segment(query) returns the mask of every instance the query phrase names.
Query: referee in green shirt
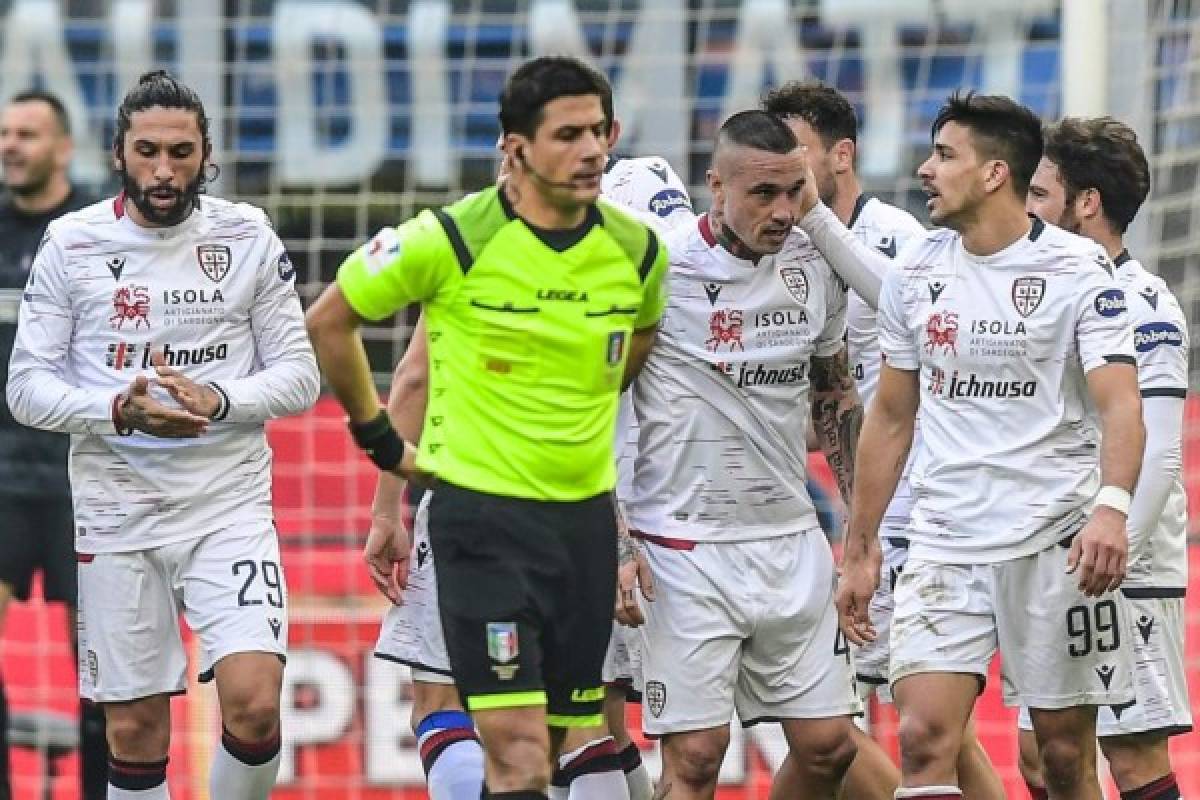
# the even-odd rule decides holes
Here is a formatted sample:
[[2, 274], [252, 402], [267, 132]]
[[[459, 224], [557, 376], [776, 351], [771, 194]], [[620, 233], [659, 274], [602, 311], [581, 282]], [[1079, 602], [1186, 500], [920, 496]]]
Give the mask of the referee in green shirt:
[[[382, 469], [436, 478], [430, 525], [444, 632], [454, 677], [480, 732], [487, 756], [484, 797], [543, 798], [554, 754], [603, 737], [601, 666], [611, 629], [616, 575], [616, 524], [611, 492], [615, 482], [613, 447], [618, 393], [644, 362], [666, 303], [667, 252], [649, 228], [598, 198], [606, 158], [612, 91], [604, 77], [574, 58], [550, 57], [529, 61], [511, 75], [499, 99], [503, 146], [512, 170], [504, 182], [441, 209], [425, 211], [396, 228], [386, 228], [342, 263], [337, 279], [308, 311], [309, 330], [326, 378], [349, 415], [352, 435]], [[357, 329], [364, 320], [379, 321], [412, 302], [422, 302], [428, 329], [430, 372], [427, 410], [419, 450], [399, 440], [380, 404]], [[604, 797], [626, 797], [623, 780], [604, 790]]]

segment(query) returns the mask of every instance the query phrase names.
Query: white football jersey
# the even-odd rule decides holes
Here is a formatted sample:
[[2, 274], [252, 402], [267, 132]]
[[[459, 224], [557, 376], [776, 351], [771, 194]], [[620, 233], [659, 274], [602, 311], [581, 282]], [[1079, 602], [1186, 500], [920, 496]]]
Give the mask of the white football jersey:
[[[913, 239], [923, 237], [927, 231], [909, 212], [864, 194], [857, 201], [848, 226], [861, 241], [893, 259]], [[880, 357], [876, 311], [866, 304], [857, 293], [850, 291], [847, 314], [847, 347], [850, 366], [860, 398], [865, 408], [873, 396], [879, 379]]]
[[1034, 220], [1029, 234], [992, 256], [975, 256], [966, 251], [957, 232], [937, 230], [904, 251], [884, 281], [879, 312], [880, 346], [889, 367], [919, 371], [921, 444], [909, 472], [915, 504], [909, 529], [912, 558], [952, 563], [991, 563], [1032, 555], [1080, 530], [1099, 485], [1098, 432], [1085, 380], [1086, 372], [1111, 362], [1135, 363], [1125, 296], [1110, 274], [1111, 263], [1096, 243]]
[[[271, 521], [271, 455], [264, 433], [264, 420], [303, 411], [316, 401], [320, 380], [294, 285], [294, 267], [262, 212], [255, 208], [202, 195], [199, 208], [177, 227], [141, 228], [125, 214], [123, 196], [93, 205], [52, 222], [36, 258], [22, 303], [8, 389], [9, 404], [25, 424], [72, 434], [70, 465], [78, 552], [88, 553], [141, 550], [191, 538], [245, 522]], [[196, 383], [213, 383], [229, 400], [228, 414], [196, 439], [166, 439], [140, 433], [118, 436], [111, 417], [114, 400], [139, 374], [153, 378], [150, 351], [163, 350], [167, 362]], [[178, 407], [165, 391], [155, 386], [151, 393], [167, 406]]]
[[835, 274], [804, 233], [795, 230], [780, 253], [753, 262], [737, 259], [716, 243], [705, 215], [693, 226], [673, 231], [665, 238], [671, 261], [671, 290], [657, 340], [632, 390], [640, 431], [633, 490], [627, 503], [630, 526], [657, 535], [695, 541], [740, 541], [800, 533], [819, 524], [805, 485], [807, 457], [805, 435], [810, 414], [809, 370], [812, 357], [831, 357], [844, 347], [846, 294]]
[[[1141, 394], [1146, 399], [1158, 397], [1187, 398], [1189, 340], [1187, 320], [1177, 300], [1165, 282], [1123, 252], [1115, 261], [1117, 282], [1124, 290], [1128, 305]], [[1187, 539], [1187, 501], [1182, 472], [1182, 442], [1178, 442], [1178, 450], [1171, 453], [1166, 464], [1153, 465], [1143, 464], [1142, 477], [1147, 480], [1152, 469], [1163, 470], [1169, 487], [1161, 513], [1141, 531], [1131, 531], [1131, 540], [1138, 543], [1131, 553], [1123, 588], [1158, 589], [1184, 589], [1187, 585], [1188, 574]], [[1144, 422], [1150, 436], [1153, 426], [1167, 423], [1155, 416], [1153, 403], [1144, 406]], [[1135, 493], [1135, 506], [1151, 481], [1142, 479]], [[1136, 523], [1138, 515], [1131, 512], [1130, 521]]]
[[[609, 161], [602, 179], [602, 195], [611, 202], [617, 203], [631, 210], [661, 233], [677, 228], [694, 224], [695, 216], [686, 186], [665, 159], [654, 157], [616, 158]], [[616, 425], [617, 482], [616, 491], [618, 499], [627, 497], [631, 489], [633, 473], [633, 460], [637, 445], [638, 430], [632, 406], [631, 392], [627, 391], [621, 394]]]

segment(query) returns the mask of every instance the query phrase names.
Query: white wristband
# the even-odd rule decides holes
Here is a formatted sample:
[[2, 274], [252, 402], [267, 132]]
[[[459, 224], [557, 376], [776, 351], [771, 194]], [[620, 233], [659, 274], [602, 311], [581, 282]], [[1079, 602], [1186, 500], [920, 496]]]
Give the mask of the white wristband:
[[1107, 506], [1127, 516], [1131, 505], [1131, 493], [1122, 488], [1110, 485], [1101, 488], [1095, 498], [1095, 505], [1102, 505]]

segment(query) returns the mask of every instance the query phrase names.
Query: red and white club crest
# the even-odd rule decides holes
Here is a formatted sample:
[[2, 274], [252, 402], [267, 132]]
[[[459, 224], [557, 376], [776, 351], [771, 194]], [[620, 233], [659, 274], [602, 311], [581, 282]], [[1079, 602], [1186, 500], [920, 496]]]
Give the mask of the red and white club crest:
[[110, 326], [115, 330], [122, 330], [125, 322], [132, 322], [134, 330], [144, 327], [149, 329], [150, 298], [147, 286], [120, 286], [114, 291], [113, 302], [114, 313], [109, 317]]
[[957, 312], [947, 312], [933, 312], [927, 320], [926, 331], [925, 351], [931, 355], [939, 351], [944, 355], [950, 355], [957, 356], [956, 345], [959, 325]]
[[723, 347], [728, 352], [745, 350], [742, 341], [743, 319], [743, 312], [738, 309], [718, 309], [711, 312], [709, 324], [709, 337], [706, 341], [706, 349], [714, 353], [719, 352]]
[[215, 282], [219, 283], [228, 273], [231, 263], [231, 255], [229, 247], [225, 245], [198, 245], [196, 249], [199, 266], [206, 277]]
[[785, 286], [798, 304], [803, 305], [807, 302], [809, 292], [809, 281], [803, 269], [798, 267], [788, 267], [780, 270], [780, 274]]
[[1045, 279], [1040, 277], [1022, 277], [1014, 280], [1011, 291], [1012, 300], [1017, 311], [1024, 317], [1028, 317], [1041, 305], [1045, 292]]

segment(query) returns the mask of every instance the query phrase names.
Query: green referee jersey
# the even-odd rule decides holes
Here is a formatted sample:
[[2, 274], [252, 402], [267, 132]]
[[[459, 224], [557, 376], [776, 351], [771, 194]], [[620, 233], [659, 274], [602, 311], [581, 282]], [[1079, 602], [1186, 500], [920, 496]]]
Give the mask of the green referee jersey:
[[368, 320], [380, 320], [412, 302], [423, 303], [428, 334], [430, 369], [427, 409], [417, 462], [419, 467], [457, 486], [498, 495], [552, 501], [580, 500], [610, 490], [615, 482], [613, 444], [618, 395], [632, 332], [657, 325], [666, 304], [667, 252], [650, 228], [603, 200], [588, 209], [585, 224], [571, 231], [540, 231], [521, 220], [495, 186], [440, 210], [428, 210], [396, 228], [386, 228], [342, 263], [336, 279], [351, 308]]

